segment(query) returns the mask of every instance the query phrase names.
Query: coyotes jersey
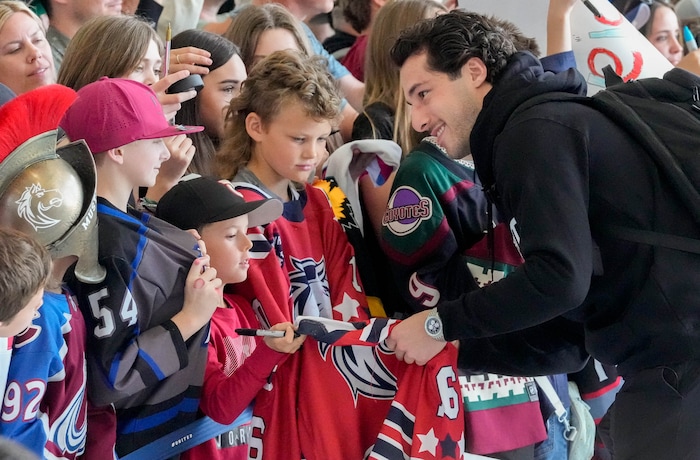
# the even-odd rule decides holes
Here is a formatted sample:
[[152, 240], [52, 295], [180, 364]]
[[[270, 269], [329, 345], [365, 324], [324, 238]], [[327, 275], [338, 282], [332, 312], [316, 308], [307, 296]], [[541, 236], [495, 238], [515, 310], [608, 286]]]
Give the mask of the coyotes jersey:
[[2, 407], [2, 417], [0, 425], [0, 435], [13, 439], [33, 451], [38, 457], [48, 459], [75, 459], [84, 452], [86, 440], [86, 413], [87, 409], [85, 351], [86, 332], [83, 316], [72, 298], [66, 293], [45, 292], [42, 306], [36, 313], [31, 325], [24, 331], [15, 337]]
[[299, 317], [299, 333], [310, 335], [302, 349], [281, 365], [272, 380], [272, 385], [259, 392], [254, 409], [250, 459], [293, 459], [324, 460], [341, 457], [350, 460], [367, 458], [376, 459], [461, 459], [464, 452], [464, 422], [456, 364], [456, 349], [450, 344], [425, 366], [410, 365], [396, 359], [395, 355], [382, 344], [397, 321], [384, 318], [373, 319], [368, 322], [347, 323], [319, 318]]
[[485, 233], [492, 224], [489, 220], [488, 203], [473, 170], [461, 163], [451, 159], [429, 140], [423, 140], [406, 158], [397, 172], [382, 224], [382, 247], [389, 258], [401, 292], [415, 312], [436, 306], [441, 299], [455, 299], [461, 294], [498, 280], [514, 269], [522, 260], [514, 246], [507, 227], [501, 223], [494, 229], [492, 258]]
[[[493, 230], [491, 244], [483, 235], [490, 225], [487, 201], [473, 169], [450, 158], [431, 141], [423, 140], [403, 161], [395, 177], [382, 228], [382, 245], [390, 261], [400, 289], [414, 311], [435, 307], [440, 300], [451, 300], [468, 291], [482, 287], [500, 279], [522, 262], [506, 226], [500, 223]], [[542, 440], [547, 437], [533, 379], [490, 374], [477, 374], [461, 369], [460, 379], [465, 408], [468, 450], [472, 453], [485, 454], [516, 449]]]

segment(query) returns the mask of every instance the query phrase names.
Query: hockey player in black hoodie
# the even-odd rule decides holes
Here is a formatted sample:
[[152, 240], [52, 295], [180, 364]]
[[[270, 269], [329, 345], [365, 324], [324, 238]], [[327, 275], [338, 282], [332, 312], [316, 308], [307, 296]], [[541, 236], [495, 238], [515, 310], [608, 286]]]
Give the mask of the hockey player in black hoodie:
[[608, 413], [610, 432], [606, 443], [617, 460], [700, 458], [700, 255], [610, 237], [610, 226], [621, 226], [699, 239], [700, 229], [638, 142], [609, 118], [585, 104], [558, 100], [524, 107], [525, 102], [543, 93], [585, 94], [585, 79], [575, 70], [554, 74], [545, 72], [537, 59], [528, 53], [517, 52], [505, 33], [490, 20], [476, 14], [455, 11], [418, 24], [402, 34], [392, 50], [392, 58], [401, 68], [401, 85], [411, 109], [413, 128], [433, 135], [448, 152], [471, 153], [483, 186], [508, 224], [525, 263], [506, 278], [408, 318], [393, 330], [388, 342], [401, 360], [423, 364], [443, 348], [445, 341], [460, 340], [460, 367], [499, 372], [531, 374], [576, 370], [583, 349], [603, 363], [617, 365], [625, 383]]

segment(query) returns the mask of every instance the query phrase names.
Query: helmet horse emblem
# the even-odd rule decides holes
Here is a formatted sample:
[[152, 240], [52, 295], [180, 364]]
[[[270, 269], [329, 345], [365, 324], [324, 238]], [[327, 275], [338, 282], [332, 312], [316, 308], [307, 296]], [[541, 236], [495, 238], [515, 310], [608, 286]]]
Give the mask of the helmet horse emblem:
[[60, 222], [60, 219], [55, 219], [46, 215], [46, 212], [55, 207], [60, 207], [63, 202], [63, 197], [59, 189], [55, 189], [45, 190], [38, 182], [26, 188], [16, 203], [19, 205], [17, 211], [19, 216], [26, 220], [36, 230], [49, 228]]

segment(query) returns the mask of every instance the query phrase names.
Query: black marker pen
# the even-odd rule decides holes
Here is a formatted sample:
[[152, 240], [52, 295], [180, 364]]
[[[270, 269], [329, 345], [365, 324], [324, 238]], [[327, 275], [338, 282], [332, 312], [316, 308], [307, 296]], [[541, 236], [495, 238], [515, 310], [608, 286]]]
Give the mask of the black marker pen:
[[234, 330], [238, 334], [244, 336], [256, 336], [269, 337], [280, 338], [285, 336], [285, 331], [258, 329], [242, 328], [238, 328]]
[[602, 17], [602, 16], [598, 9], [592, 4], [590, 0], [583, 0], [583, 2], [588, 9], [593, 13], [595, 17]]

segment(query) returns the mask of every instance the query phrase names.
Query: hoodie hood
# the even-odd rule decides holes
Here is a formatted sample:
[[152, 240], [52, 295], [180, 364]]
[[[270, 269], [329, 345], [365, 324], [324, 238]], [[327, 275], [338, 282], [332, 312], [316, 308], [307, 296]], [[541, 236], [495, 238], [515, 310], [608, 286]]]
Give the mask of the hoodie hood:
[[487, 190], [493, 185], [493, 148], [496, 138], [503, 130], [512, 113], [524, 102], [543, 93], [562, 92], [585, 96], [587, 88], [584, 78], [575, 68], [556, 74], [544, 70], [539, 60], [528, 52], [519, 52], [512, 56], [484, 100], [482, 109], [476, 120], [470, 139], [471, 150], [477, 172]]

